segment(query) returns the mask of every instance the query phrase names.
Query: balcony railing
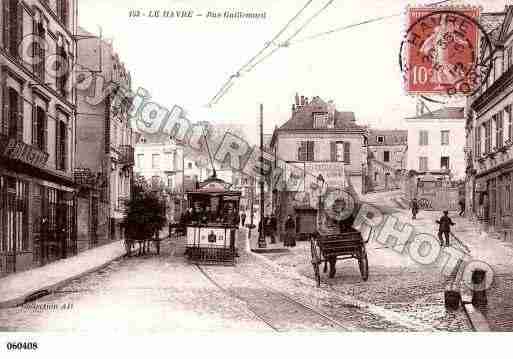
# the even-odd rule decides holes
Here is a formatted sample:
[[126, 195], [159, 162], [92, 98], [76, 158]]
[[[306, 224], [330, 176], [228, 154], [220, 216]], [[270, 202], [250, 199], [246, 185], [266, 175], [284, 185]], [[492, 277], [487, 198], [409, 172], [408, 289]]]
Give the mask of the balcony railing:
[[123, 145], [119, 147], [120, 156], [119, 154], [119, 163], [124, 166], [132, 166], [135, 164], [134, 153], [134, 148], [131, 146], [127, 145]]

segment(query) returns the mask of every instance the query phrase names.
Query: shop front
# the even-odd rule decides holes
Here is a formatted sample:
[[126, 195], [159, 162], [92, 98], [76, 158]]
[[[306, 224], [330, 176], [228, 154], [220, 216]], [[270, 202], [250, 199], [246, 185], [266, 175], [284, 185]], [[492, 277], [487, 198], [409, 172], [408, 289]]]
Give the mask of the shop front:
[[0, 276], [40, 266], [59, 259], [68, 257], [76, 253], [75, 211], [76, 205], [76, 199], [72, 179], [65, 176], [44, 168], [48, 155], [35, 147], [19, 141], [15, 143], [4, 146], [0, 158]]

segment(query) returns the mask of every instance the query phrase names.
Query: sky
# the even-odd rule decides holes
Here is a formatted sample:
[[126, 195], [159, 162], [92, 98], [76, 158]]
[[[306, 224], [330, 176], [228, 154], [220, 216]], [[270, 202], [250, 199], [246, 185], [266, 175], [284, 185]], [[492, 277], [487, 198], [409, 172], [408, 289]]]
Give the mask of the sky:
[[[405, 18], [403, 14], [410, 0], [336, 0], [296, 36], [296, 40], [339, 27], [361, 22], [376, 17], [399, 14], [394, 17], [281, 48], [249, 72], [243, 72], [223, 98], [209, 110], [205, 106], [218, 91], [223, 83], [254, 55], [306, 4], [308, 0], [145, 0], [79, 0], [79, 25], [98, 35], [100, 25], [104, 37], [113, 40], [114, 47], [132, 75], [134, 90], [142, 86], [151, 93], [153, 101], [166, 106], [180, 105], [190, 113], [192, 121], [207, 120], [211, 122], [236, 123], [244, 127], [250, 140], [258, 141], [259, 103], [264, 104], [264, 131], [269, 132], [289, 119], [295, 92], [308, 97], [319, 96], [325, 100], [333, 100], [340, 111], [354, 111], [358, 124], [381, 128], [402, 128], [404, 118], [415, 114], [416, 99], [405, 94], [402, 87], [398, 59], [399, 47], [404, 35]], [[145, 14], [156, 9], [165, 10], [191, 10], [204, 15], [191, 18], [129, 18], [129, 10], [139, 10]], [[227, 11], [266, 12], [266, 18], [255, 20], [206, 18], [207, 11], [220, 12]], [[304, 21], [326, 4], [329, 0], [313, 0], [300, 17], [294, 21], [280, 38], [281, 42], [294, 33]], [[499, 11], [504, 9], [505, 0], [488, 0], [467, 3], [481, 5], [484, 11]]]

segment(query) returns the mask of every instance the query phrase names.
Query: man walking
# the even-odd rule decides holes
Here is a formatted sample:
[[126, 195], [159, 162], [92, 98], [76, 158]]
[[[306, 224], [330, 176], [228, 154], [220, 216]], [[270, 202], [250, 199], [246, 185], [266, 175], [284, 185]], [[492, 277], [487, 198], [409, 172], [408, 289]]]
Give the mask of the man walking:
[[284, 246], [289, 247], [293, 247], [296, 245], [295, 240], [295, 222], [289, 214], [285, 223], [285, 230], [286, 234], [284, 244]]
[[416, 216], [419, 211], [419, 207], [417, 199], [414, 197], [412, 200], [411, 204], [412, 218], [413, 220], [416, 219]]
[[459, 201], [460, 210], [459, 215], [459, 216], [463, 216], [465, 212], [465, 198], [463, 197], [461, 197]]
[[443, 215], [440, 219], [435, 222], [440, 225], [439, 226], [439, 230], [438, 235], [440, 241], [440, 245], [443, 247], [444, 245], [442, 235], [444, 235], [446, 240], [446, 246], [449, 247], [450, 245], [449, 239], [449, 235], [451, 230], [451, 226], [455, 225], [455, 224], [448, 215], [448, 211], [447, 210], [443, 211]]
[[270, 229], [271, 243], [276, 243], [277, 224], [277, 219], [275, 215], [273, 213], [270, 218]]

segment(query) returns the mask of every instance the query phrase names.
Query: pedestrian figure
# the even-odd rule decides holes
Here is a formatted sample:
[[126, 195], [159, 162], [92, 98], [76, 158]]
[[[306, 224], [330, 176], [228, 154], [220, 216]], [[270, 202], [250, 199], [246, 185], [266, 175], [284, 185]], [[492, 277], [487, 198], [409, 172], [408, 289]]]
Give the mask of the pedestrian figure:
[[295, 222], [289, 214], [285, 223], [285, 230], [286, 234], [285, 237], [284, 246], [289, 247], [293, 247], [296, 245], [295, 234]]
[[462, 216], [464, 215], [465, 211], [465, 198], [463, 197], [461, 197], [459, 201], [460, 210], [459, 215]]
[[270, 218], [270, 230], [271, 242], [272, 244], [276, 243], [277, 222], [276, 216], [273, 213]]
[[419, 211], [419, 207], [417, 199], [414, 197], [411, 202], [412, 220], [416, 219], [416, 215], [417, 215]]
[[440, 242], [440, 246], [444, 246], [442, 235], [445, 236], [446, 242], [446, 246], [449, 247], [450, 245], [449, 239], [449, 235], [451, 230], [451, 226], [455, 225], [455, 224], [448, 215], [448, 211], [446, 209], [444, 212], [443, 210], [443, 215], [440, 219], [435, 222], [440, 225], [439, 226], [439, 230], [438, 235]]
[[246, 214], [244, 211], [241, 216], [241, 223], [244, 228], [246, 218]]

